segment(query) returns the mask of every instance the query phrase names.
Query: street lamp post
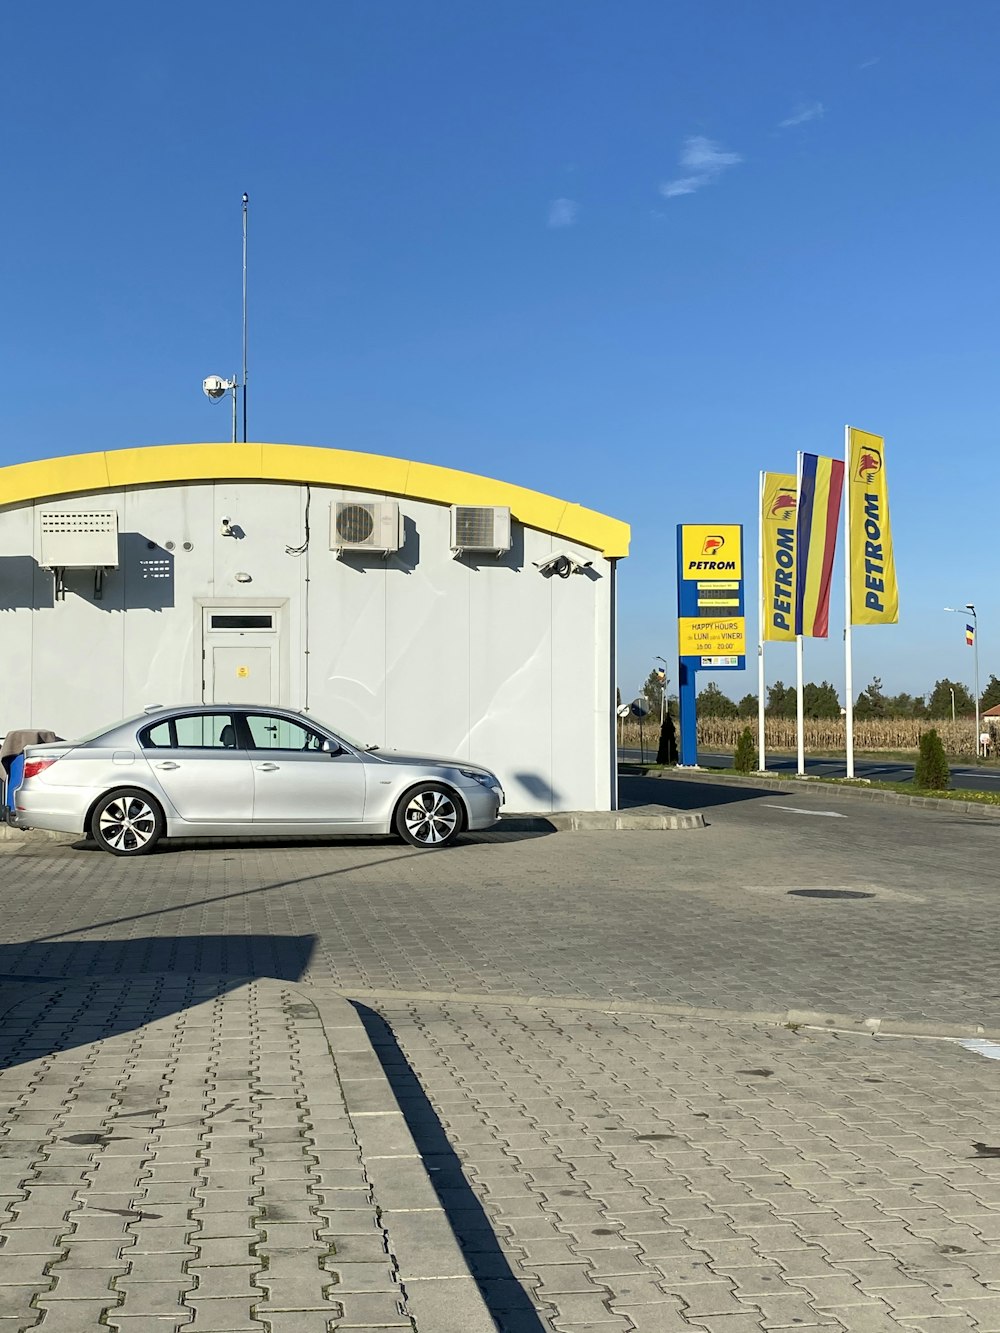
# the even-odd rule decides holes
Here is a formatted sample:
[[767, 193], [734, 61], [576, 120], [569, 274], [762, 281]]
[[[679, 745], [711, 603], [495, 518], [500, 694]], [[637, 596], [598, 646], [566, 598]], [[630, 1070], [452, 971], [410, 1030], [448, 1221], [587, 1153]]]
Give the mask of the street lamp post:
[[[979, 677], [978, 642], [978, 622], [976, 609], [974, 604], [965, 604], [964, 610], [971, 614], [973, 621], [974, 678], [975, 700], [975, 749], [977, 760], [980, 756], [980, 700]], [[946, 611], [962, 614], [962, 608], [945, 607]]]
[[667, 672], [667, 662], [662, 656], [656, 656], [654, 660], [663, 664], [663, 668], [660, 673], [662, 677], [661, 686], [661, 700], [660, 717], [661, 729], [664, 722], [666, 713], [666, 694], [668, 681]]
[[953, 687], [949, 687], [951, 699], [951, 705], [952, 721], [954, 725], [956, 719], [955, 702], [955, 691]]

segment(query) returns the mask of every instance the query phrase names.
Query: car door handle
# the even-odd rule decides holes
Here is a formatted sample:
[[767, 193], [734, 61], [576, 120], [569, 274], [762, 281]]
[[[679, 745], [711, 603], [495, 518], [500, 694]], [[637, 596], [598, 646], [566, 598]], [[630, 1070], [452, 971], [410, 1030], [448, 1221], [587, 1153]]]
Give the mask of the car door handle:
[[266, 771], [264, 772], [276, 771], [279, 769], [279, 765], [272, 763], [264, 763], [255, 767], [260, 771]]
[[179, 768], [179, 764], [172, 761], [165, 761], [156, 765], [157, 768], [163, 770], [174, 770]]

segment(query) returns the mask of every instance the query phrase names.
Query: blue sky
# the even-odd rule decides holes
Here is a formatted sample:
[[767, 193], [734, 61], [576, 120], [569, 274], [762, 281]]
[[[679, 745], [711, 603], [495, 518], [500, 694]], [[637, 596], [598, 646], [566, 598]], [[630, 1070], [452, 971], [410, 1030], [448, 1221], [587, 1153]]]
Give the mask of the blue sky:
[[[994, 498], [998, 429], [998, 5], [865, 0], [838, 3], [510, 0], [501, 6], [442, 0], [83, 6], [38, 0], [6, 14], [4, 113], [5, 244], [0, 255], [0, 463], [101, 448], [228, 437], [227, 407], [208, 404], [199, 387], [206, 373], [234, 374], [240, 359], [240, 194], [251, 194], [250, 438], [362, 449], [465, 468], [556, 494], [630, 521], [633, 556], [621, 565], [619, 630], [622, 692], [630, 698], [659, 654], [676, 657], [674, 535], [677, 522], [744, 522], [754, 562], [758, 470], [794, 470], [795, 450], [839, 453], [845, 421], [884, 436], [901, 590], [901, 625], [855, 631], [855, 682], [881, 674], [886, 690], [924, 692], [943, 674], [972, 682], [963, 622], [940, 608], [974, 600], [981, 614], [981, 678], [1000, 670]], [[837, 577], [829, 642], [806, 641], [806, 677], [842, 683], [843, 595]], [[794, 678], [793, 648], [768, 648], [768, 677]], [[716, 678], [736, 698], [756, 688], [752, 669]]]

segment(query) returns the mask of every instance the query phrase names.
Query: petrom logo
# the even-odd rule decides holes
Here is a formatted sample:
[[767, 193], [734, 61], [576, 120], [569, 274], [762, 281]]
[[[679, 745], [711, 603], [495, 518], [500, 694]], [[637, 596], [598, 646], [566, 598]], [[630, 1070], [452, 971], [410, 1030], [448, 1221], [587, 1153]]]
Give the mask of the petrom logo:
[[866, 447], [861, 452], [854, 478], [854, 482], [870, 486], [878, 474], [882, 471], [883, 465], [882, 454], [878, 449], [871, 447]]
[[722, 523], [680, 525], [680, 545], [677, 575], [684, 581], [702, 579], [715, 580], [742, 578], [742, 525]]
[[717, 555], [726, 544], [725, 537], [721, 534], [714, 533], [706, 536], [703, 543], [701, 554], [704, 559], [688, 561], [688, 569], [697, 572], [702, 572], [707, 570], [735, 572], [736, 568], [735, 560], [720, 560], [705, 558]]

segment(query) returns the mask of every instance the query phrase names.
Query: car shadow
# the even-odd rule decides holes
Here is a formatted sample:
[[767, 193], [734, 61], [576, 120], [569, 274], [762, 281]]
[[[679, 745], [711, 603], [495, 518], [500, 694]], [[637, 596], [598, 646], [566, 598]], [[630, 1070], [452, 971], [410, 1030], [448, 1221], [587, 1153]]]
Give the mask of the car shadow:
[[451, 1227], [489, 1311], [505, 1333], [545, 1333], [545, 1327], [520, 1282], [515, 1277], [486, 1212], [466, 1178], [461, 1163], [433, 1107], [388, 1022], [378, 1012], [358, 1001], [352, 1001], [380, 1062]]

